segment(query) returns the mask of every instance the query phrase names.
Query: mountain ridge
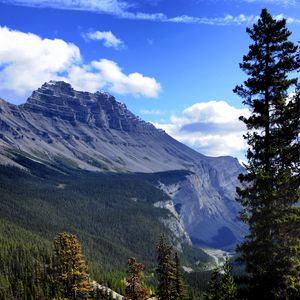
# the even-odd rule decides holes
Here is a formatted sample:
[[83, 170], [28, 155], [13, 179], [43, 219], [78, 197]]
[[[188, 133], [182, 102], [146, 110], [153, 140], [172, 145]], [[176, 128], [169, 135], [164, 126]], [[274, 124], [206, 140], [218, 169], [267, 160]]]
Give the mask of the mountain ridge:
[[[56, 133], [51, 138], [51, 132], [40, 130], [31, 124], [35, 122], [41, 127], [43, 127], [41, 121], [36, 118], [32, 120], [33, 115], [37, 115], [46, 120], [51, 119], [53, 127], [58, 119], [63, 122], [73, 126], [85, 124], [91, 129], [101, 129], [107, 133], [107, 130], [112, 130], [121, 131], [126, 134], [127, 132], [134, 133], [141, 133], [144, 135], [152, 135], [166, 138], [173, 142], [182, 148], [182, 152], [189, 152], [181, 157], [182, 160], [190, 161], [192, 156], [193, 159], [200, 158], [211, 159], [180, 143], [172, 138], [163, 131], [155, 128], [152, 124], [144, 121], [130, 112], [124, 104], [117, 102], [115, 98], [107, 93], [96, 92], [94, 94], [86, 92], [78, 92], [71, 88], [71, 85], [63, 82], [52, 82], [46, 83], [39, 89], [33, 92], [25, 104], [18, 105], [14, 105], [4, 100], [0, 102], [1, 121], [0, 126], [1, 131], [7, 131], [11, 130], [12, 137], [7, 144], [14, 144], [13, 140], [24, 139], [35, 139], [28, 134], [28, 129], [24, 126], [17, 126], [15, 131], [13, 126], [8, 127], [11, 120], [6, 121], [3, 113], [10, 114], [22, 119], [27, 118], [25, 124], [30, 125], [30, 129], [36, 134], [40, 136], [40, 140], [49, 144], [53, 143], [53, 138], [62, 138], [71, 142], [79, 138], [76, 134], [72, 134], [66, 127], [62, 128], [56, 127], [62, 136]], [[186, 167], [179, 163], [173, 167], [167, 164], [152, 171], [161, 171]], [[94, 137], [88, 135], [82, 132], [82, 141], [93, 147]], [[127, 146], [145, 147], [141, 142], [139, 146], [129, 142]], [[168, 158], [172, 157], [172, 149], [166, 147], [164, 152], [171, 152]], [[102, 142], [108, 142], [102, 136]], [[138, 169], [132, 171], [141, 171], [140, 165]], [[223, 159], [233, 159], [228, 156]], [[63, 128], [67, 132], [61, 132]], [[115, 138], [112, 135], [107, 138]], [[125, 145], [124, 140], [121, 144]], [[222, 157], [217, 158], [222, 160]], [[66, 109], [69, 108], [71, 112]]]
[[[32, 93], [25, 104], [17, 106], [4, 101], [0, 101], [0, 157], [3, 163], [22, 166], [14, 159], [13, 153], [17, 152], [41, 163], [59, 163], [75, 169], [82, 169], [92, 171], [117, 172], [138, 172], [147, 173], [186, 170], [194, 174], [179, 178], [176, 183], [163, 186], [157, 183], [171, 198], [175, 207], [180, 207], [179, 217], [190, 237], [196, 243], [220, 247], [227, 247], [239, 241], [244, 230], [237, 218], [238, 207], [235, 201], [235, 188], [238, 184], [237, 175], [244, 171], [237, 159], [230, 157], [207, 157], [180, 143], [161, 130], [155, 128], [152, 124], [145, 122], [128, 110], [126, 106], [107, 93], [101, 92], [92, 93], [75, 91], [68, 83], [51, 81]], [[215, 242], [221, 239], [225, 232], [229, 240], [223, 242]]]

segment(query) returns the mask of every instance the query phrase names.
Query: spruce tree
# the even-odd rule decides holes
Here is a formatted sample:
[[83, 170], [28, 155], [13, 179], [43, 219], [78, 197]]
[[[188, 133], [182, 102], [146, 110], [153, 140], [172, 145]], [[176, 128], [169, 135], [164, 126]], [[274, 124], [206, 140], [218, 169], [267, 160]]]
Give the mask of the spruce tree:
[[92, 291], [92, 286], [89, 280], [89, 275], [87, 269], [87, 264], [83, 256], [80, 243], [75, 235], [66, 233], [59, 233], [54, 242], [54, 250], [53, 273], [53, 280], [60, 296], [70, 299], [88, 299]]
[[239, 176], [242, 187], [237, 189], [238, 199], [243, 208], [241, 215], [242, 219], [249, 225], [249, 233], [242, 244], [238, 246], [240, 258], [246, 265], [246, 270], [249, 274], [250, 290], [256, 294], [251, 297], [257, 299], [257, 295], [262, 299], [298, 299], [300, 292], [300, 211], [296, 204], [300, 200], [299, 187], [299, 94], [291, 99], [288, 96], [289, 91], [297, 83], [297, 79], [289, 75], [300, 67], [296, 58], [297, 46], [288, 40], [291, 33], [286, 27], [286, 20], [275, 20], [264, 8], [257, 23], [246, 29], [253, 42], [249, 47], [249, 53], [245, 55], [240, 67], [249, 76], [243, 85], [236, 87], [234, 91], [245, 100], [242, 102], [250, 108], [252, 114], [249, 118], [241, 117], [242, 121], [246, 124], [248, 131], [245, 137], [249, 146], [247, 154], [249, 164], [245, 165], [247, 172]]
[[182, 268], [181, 266], [179, 257], [177, 252], [175, 252], [175, 285], [176, 299], [178, 300], [182, 300], [187, 299], [188, 294], [187, 289], [187, 288], [181, 269]]
[[175, 277], [176, 271], [176, 267], [174, 262], [174, 258], [173, 247], [169, 244], [165, 235], [161, 233], [159, 242], [157, 246], [157, 258], [158, 266], [156, 270], [158, 279], [158, 284], [157, 293], [159, 300], [172, 300], [176, 299]]
[[237, 298], [237, 287], [234, 278], [232, 274], [232, 267], [231, 265], [228, 257], [226, 257], [225, 262], [222, 269], [223, 269], [223, 273], [222, 278], [220, 284], [220, 300], [236, 300]]
[[147, 291], [142, 285], [143, 276], [142, 272], [144, 268], [144, 266], [142, 263], [138, 263], [136, 259], [132, 257], [128, 259], [128, 268], [127, 272], [128, 276], [127, 280], [127, 284], [125, 292], [125, 299], [128, 300], [143, 300], [147, 299]]
[[204, 294], [204, 299], [207, 300], [219, 300], [220, 298], [221, 279], [221, 271], [219, 267], [218, 266], [214, 268], [212, 272], [211, 277], [206, 290]]
[[221, 269], [218, 265], [213, 271], [208, 286], [204, 294], [204, 300], [238, 300], [237, 293], [237, 286], [235, 282], [234, 278], [232, 274], [232, 268], [228, 257], [226, 257], [224, 264]]

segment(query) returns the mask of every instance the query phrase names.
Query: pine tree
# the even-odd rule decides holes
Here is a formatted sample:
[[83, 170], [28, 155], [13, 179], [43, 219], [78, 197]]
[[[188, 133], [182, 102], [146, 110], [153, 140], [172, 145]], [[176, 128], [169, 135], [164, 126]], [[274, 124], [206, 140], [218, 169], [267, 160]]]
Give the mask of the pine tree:
[[70, 299], [85, 299], [89, 298], [92, 291], [92, 286], [89, 280], [89, 275], [87, 269], [87, 264], [84, 259], [79, 241], [75, 235], [66, 233], [59, 233], [54, 242], [54, 251], [53, 274], [53, 280], [58, 290], [58, 295]]
[[132, 257], [128, 259], [128, 267], [127, 274], [128, 272], [127, 284], [125, 292], [125, 299], [128, 300], [143, 300], [147, 299], [147, 295], [148, 295], [147, 291], [141, 284], [143, 279], [143, 275], [142, 272], [144, 268], [143, 264], [136, 262], [138, 261], [134, 258]]
[[243, 208], [241, 215], [242, 219], [249, 225], [249, 232], [244, 241], [238, 248], [240, 258], [246, 265], [246, 270], [249, 275], [250, 288], [255, 294], [253, 298], [259, 295], [260, 299], [296, 299], [300, 293], [300, 209], [296, 205], [300, 198], [299, 185], [299, 95], [289, 100], [288, 92], [297, 82], [297, 78], [292, 78], [288, 75], [300, 68], [296, 58], [297, 46], [288, 40], [291, 34], [286, 27], [286, 21], [274, 19], [264, 8], [257, 23], [251, 28], [247, 28], [248, 33], [253, 41], [249, 48], [249, 53], [244, 57], [240, 67], [249, 76], [242, 86], [237, 86], [234, 91], [244, 99], [243, 103], [249, 106], [251, 113], [250, 118], [240, 117], [249, 130], [245, 137], [249, 146], [247, 154], [248, 162], [246, 166], [247, 173], [239, 176], [242, 187], [237, 189], [238, 199]]
[[227, 257], [226, 256], [225, 262], [222, 269], [223, 269], [223, 273], [222, 278], [220, 284], [220, 300], [236, 300], [237, 298], [237, 287], [234, 278], [232, 274], [232, 267], [230, 264], [229, 258]]
[[182, 300], [187, 299], [188, 294], [187, 289], [183, 275], [181, 270], [181, 266], [178, 254], [179, 253], [175, 252], [175, 283], [176, 299], [178, 300]]
[[207, 288], [204, 294], [204, 299], [207, 300], [219, 300], [220, 298], [221, 279], [221, 272], [219, 267], [217, 266], [218, 267], [214, 268]]
[[205, 300], [237, 300], [237, 287], [234, 278], [232, 274], [232, 268], [228, 257], [226, 257], [224, 265], [221, 268], [217, 266], [213, 271], [208, 286], [204, 295]]
[[165, 235], [161, 233], [159, 242], [157, 246], [157, 256], [158, 266], [156, 270], [158, 278], [158, 286], [157, 293], [159, 300], [172, 300], [176, 299], [175, 277], [176, 271], [176, 267], [174, 261], [173, 247], [169, 244]]

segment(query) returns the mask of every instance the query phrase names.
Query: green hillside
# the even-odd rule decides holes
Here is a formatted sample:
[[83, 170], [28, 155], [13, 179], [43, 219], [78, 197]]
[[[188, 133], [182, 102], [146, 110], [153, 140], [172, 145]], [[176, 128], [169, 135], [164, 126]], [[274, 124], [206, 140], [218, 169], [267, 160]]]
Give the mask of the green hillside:
[[[14, 252], [21, 250], [23, 256], [27, 258], [19, 265], [26, 264], [25, 260], [33, 261], [51, 250], [51, 244], [56, 234], [63, 231], [74, 233], [79, 237], [93, 277], [100, 281], [110, 281], [115, 275], [120, 277], [126, 266], [127, 259], [130, 255], [136, 257], [146, 265], [146, 271], [151, 272], [154, 268], [156, 255], [155, 248], [160, 232], [167, 231], [158, 220], [168, 214], [166, 210], [154, 207], [152, 204], [157, 201], [166, 201], [168, 197], [153, 185], [159, 180], [169, 182], [180, 176], [185, 176], [186, 172], [171, 172], [152, 174], [126, 174], [98, 173], [75, 170], [60, 164], [48, 166], [22, 156], [17, 156], [16, 160], [26, 167], [27, 171], [12, 167], [0, 167], [0, 226], [1, 248], [2, 280], [5, 284], [12, 262], [10, 258], [20, 254]], [[198, 268], [211, 260], [201, 249], [185, 246], [182, 260], [185, 265], [195, 267], [196, 261]], [[175, 241], [170, 232], [166, 233]], [[33, 265], [23, 267], [30, 269]]]

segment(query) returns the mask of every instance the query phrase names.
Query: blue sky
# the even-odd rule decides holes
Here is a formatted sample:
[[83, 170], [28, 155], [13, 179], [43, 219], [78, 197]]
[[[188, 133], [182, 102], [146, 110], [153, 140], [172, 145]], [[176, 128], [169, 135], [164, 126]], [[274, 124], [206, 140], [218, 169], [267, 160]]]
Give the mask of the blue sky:
[[176, 138], [203, 153], [209, 155], [232, 155], [243, 159], [245, 145], [241, 137], [244, 130], [243, 125], [238, 123], [237, 118], [240, 114], [248, 114], [238, 97], [231, 90], [245, 78], [238, 65], [247, 50], [250, 41], [245, 31], [246, 27], [255, 22], [262, 8], [266, 7], [275, 18], [288, 18], [288, 27], [293, 33], [291, 39], [296, 43], [300, 38], [300, 0], [136, 0], [0, 0], [0, 97], [15, 103], [23, 103], [32, 90], [37, 88], [45, 81], [52, 79], [70, 81], [75, 88], [89, 91], [108, 90], [136, 114], [162, 128]]

